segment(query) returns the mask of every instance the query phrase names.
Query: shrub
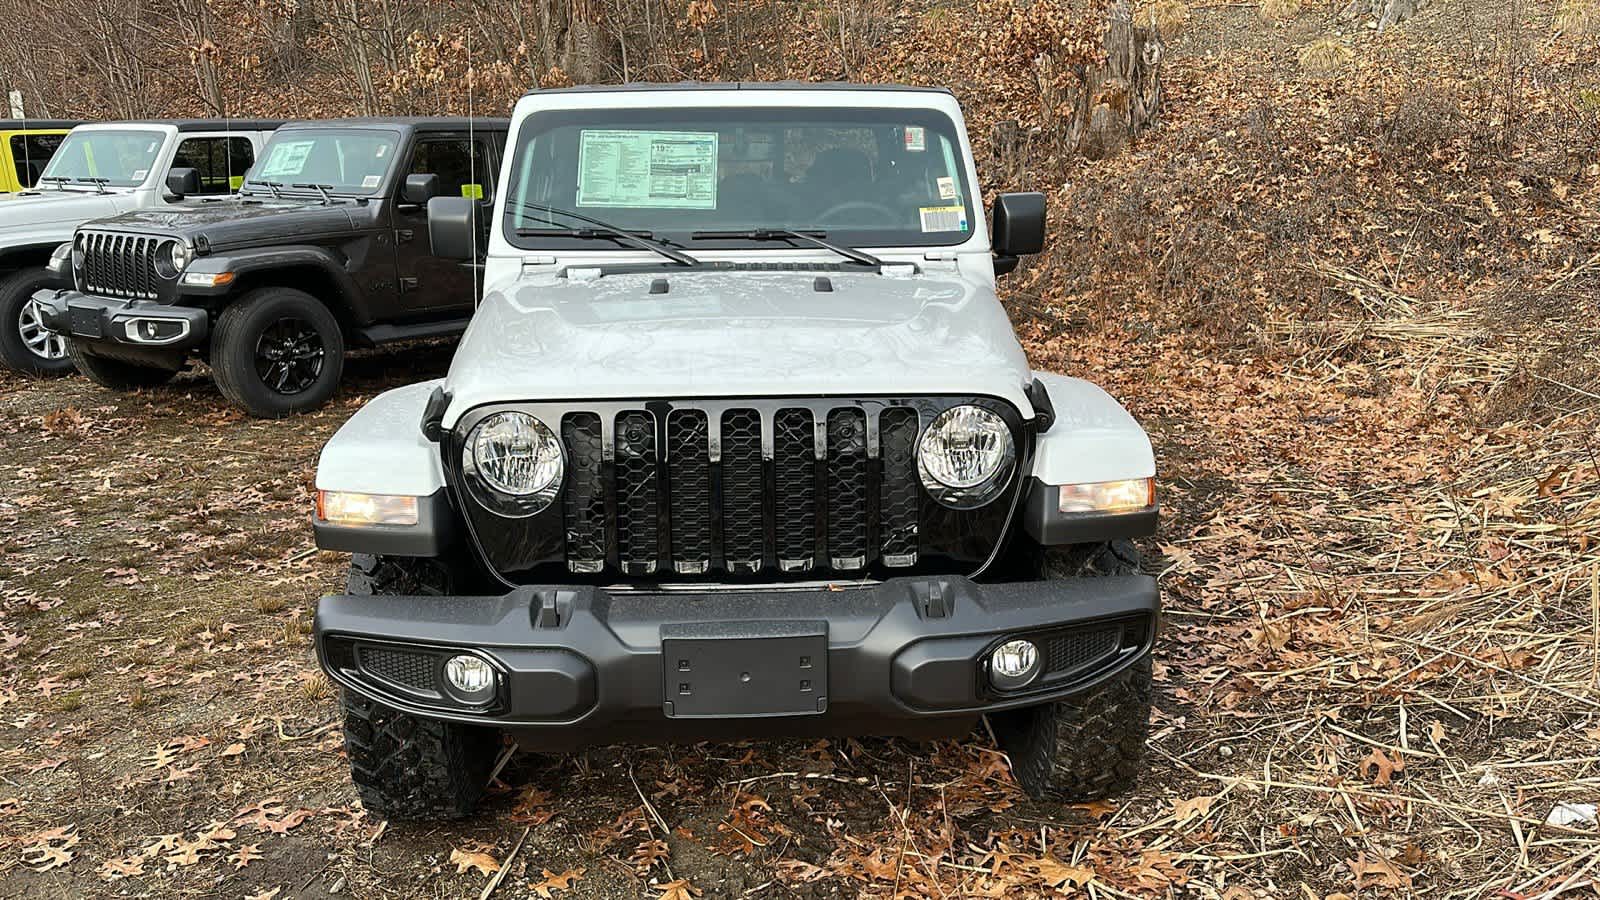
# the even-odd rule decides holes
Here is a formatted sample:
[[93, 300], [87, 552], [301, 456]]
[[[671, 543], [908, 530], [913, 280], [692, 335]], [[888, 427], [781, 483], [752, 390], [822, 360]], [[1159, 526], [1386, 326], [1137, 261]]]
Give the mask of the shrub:
[[1578, 35], [1587, 35], [1600, 31], [1600, 0], [1563, 0], [1559, 7], [1555, 20], [1555, 25], [1559, 30]]
[[1189, 9], [1187, 3], [1182, 0], [1156, 0], [1141, 10], [1138, 16], [1138, 24], [1145, 27], [1154, 27], [1163, 38], [1169, 38], [1179, 33], [1187, 22], [1189, 17]]
[[1302, 10], [1301, 0], [1262, 0], [1259, 12], [1261, 19], [1268, 22], [1283, 22], [1294, 18], [1300, 14]]
[[1316, 40], [1302, 48], [1299, 54], [1299, 62], [1302, 68], [1312, 75], [1323, 76], [1331, 75], [1339, 70], [1353, 58], [1353, 51], [1341, 43], [1335, 38], [1330, 36]]

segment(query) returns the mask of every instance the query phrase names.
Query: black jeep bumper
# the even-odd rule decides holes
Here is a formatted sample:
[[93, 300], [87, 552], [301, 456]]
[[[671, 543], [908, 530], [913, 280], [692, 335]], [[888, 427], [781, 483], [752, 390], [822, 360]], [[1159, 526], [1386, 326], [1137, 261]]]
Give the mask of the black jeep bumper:
[[[319, 659], [330, 676], [345, 688], [417, 715], [508, 728], [525, 746], [559, 750], [610, 742], [840, 734], [934, 736], [965, 733], [984, 712], [1042, 703], [1092, 688], [1150, 652], [1160, 607], [1155, 581], [1145, 575], [981, 585], [960, 577], [901, 578], [862, 588], [700, 593], [609, 592], [595, 587], [523, 587], [501, 596], [406, 597], [345, 595], [322, 598], [313, 627]], [[990, 686], [985, 667], [988, 653], [1004, 640], [1031, 639], [1041, 650], [1041, 674], [1023, 689], [1004, 693]], [[444, 677], [446, 659], [466, 652], [490, 661], [497, 678], [492, 698], [465, 703]]]
[[[123, 356], [129, 352], [159, 356], [181, 355], [206, 345], [209, 333], [209, 313], [204, 309], [163, 304], [155, 301], [104, 297], [67, 289], [38, 291], [33, 297], [41, 306], [41, 319], [46, 328], [92, 346], [124, 348]], [[155, 332], [148, 338], [141, 338], [138, 326], [142, 321], [152, 323]]]

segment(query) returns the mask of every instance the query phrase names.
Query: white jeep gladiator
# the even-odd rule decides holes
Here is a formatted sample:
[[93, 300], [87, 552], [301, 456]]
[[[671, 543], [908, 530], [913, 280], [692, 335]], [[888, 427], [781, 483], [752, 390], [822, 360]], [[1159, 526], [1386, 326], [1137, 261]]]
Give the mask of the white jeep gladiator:
[[967, 735], [985, 716], [1022, 786], [1036, 796], [1082, 801], [1126, 789], [1139, 773], [1148, 720], [1159, 594], [1130, 541], [1153, 533], [1157, 520], [1152, 445], [1131, 416], [1103, 390], [1077, 378], [1031, 371], [995, 291], [995, 278], [1043, 246], [1046, 207], [1042, 194], [999, 194], [986, 223], [962, 112], [947, 90], [853, 85], [709, 84], [536, 90], [517, 103], [492, 221], [480, 224], [470, 197], [431, 200], [429, 226], [435, 255], [469, 261], [487, 240], [483, 299], [445, 377], [379, 395], [339, 429], [320, 456], [314, 529], [319, 547], [353, 553], [346, 593], [321, 599], [314, 627], [319, 662], [342, 688], [347, 752], [362, 801], [378, 815], [430, 819], [471, 814], [504, 741], [543, 753], [599, 744], [841, 734], [931, 737]]

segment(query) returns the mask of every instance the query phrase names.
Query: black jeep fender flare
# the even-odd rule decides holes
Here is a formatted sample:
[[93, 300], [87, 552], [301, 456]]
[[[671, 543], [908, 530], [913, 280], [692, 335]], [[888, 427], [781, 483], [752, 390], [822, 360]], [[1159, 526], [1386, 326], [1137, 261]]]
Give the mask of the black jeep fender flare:
[[182, 283], [179, 293], [190, 298], [217, 298], [236, 295], [241, 291], [266, 286], [284, 286], [304, 291], [323, 300], [347, 328], [367, 324], [375, 320], [366, 294], [357, 283], [349, 267], [360, 267], [362, 260], [338, 254], [327, 248], [302, 245], [290, 245], [238, 250], [199, 256], [185, 270], [184, 275], [233, 273], [234, 278], [224, 285], [204, 286]]
[[63, 242], [59, 241], [46, 241], [4, 247], [0, 252], [0, 274], [24, 268], [36, 266], [43, 268], [47, 265], [53, 252]]

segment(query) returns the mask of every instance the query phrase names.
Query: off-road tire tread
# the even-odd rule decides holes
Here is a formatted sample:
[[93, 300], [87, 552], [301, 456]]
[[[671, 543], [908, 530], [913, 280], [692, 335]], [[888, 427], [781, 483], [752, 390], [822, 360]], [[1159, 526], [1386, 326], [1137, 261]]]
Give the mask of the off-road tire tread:
[[67, 343], [67, 354], [73, 366], [92, 382], [107, 389], [121, 392], [160, 386], [167, 383], [177, 374], [178, 370], [139, 365], [92, 354], [82, 349], [78, 343], [69, 339]]
[[[1152, 659], [1147, 655], [1099, 686], [1058, 702], [991, 716], [989, 721], [1001, 748], [1008, 753], [1017, 782], [1034, 798], [1080, 803], [1114, 796], [1133, 788], [1142, 772], [1152, 699]], [[1131, 541], [1119, 540], [1100, 544], [1076, 546], [1052, 553], [1051, 574], [1066, 574], [1070, 577], [1121, 576], [1140, 572], [1140, 554]]]
[[[404, 820], [442, 820], [463, 818], [473, 813], [481, 799], [500, 744], [496, 730], [412, 716], [345, 690], [342, 694], [345, 745], [354, 784], [364, 806], [376, 815]], [[362, 595], [441, 594], [449, 590], [448, 572], [434, 560], [354, 554], [346, 587], [349, 593]]]
[[[211, 341], [210, 362], [218, 389], [226, 399], [258, 418], [280, 418], [314, 409], [326, 403], [337, 389], [343, 370], [345, 347], [337, 319], [318, 299], [302, 291], [281, 287], [267, 287], [251, 291], [225, 308], [218, 317]], [[277, 402], [264, 403], [252, 393], [258, 382], [254, 366], [255, 342], [243, 333], [248, 319], [254, 311], [269, 303], [286, 299], [309, 302], [308, 314], [324, 316], [325, 335], [324, 384], [287, 398], [263, 387]]]
[[0, 361], [13, 370], [37, 377], [57, 377], [71, 373], [74, 368], [70, 359], [44, 360], [32, 353], [21, 340], [17, 322], [22, 306], [35, 291], [27, 289], [30, 283], [35, 284], [35, 289], [47, 287], [46, 274], [42, 267], [28, 266], [0, 278], [0, 329], [4, 330], [0, 337]]

